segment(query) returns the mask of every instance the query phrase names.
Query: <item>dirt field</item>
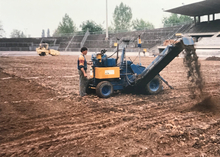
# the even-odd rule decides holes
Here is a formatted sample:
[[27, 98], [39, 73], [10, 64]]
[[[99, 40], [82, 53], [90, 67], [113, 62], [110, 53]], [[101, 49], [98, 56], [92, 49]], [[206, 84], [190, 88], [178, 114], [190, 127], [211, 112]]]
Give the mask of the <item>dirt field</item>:
[[[66, 156], [105, 157], [122, 156], [126, 157], [153, 156], [193, 157], [220, 156], [220, 61], [212, 61], [200, 60], [202, 73], [205, 81], [205, 92], [208, 97], [203, 101], [190, 98], [190, 93], [187, 87], [188, 83], [186, 77], [187, 75], [184, 67], [182, 58], [176, 58], [159, 74], [174, 87], [173, 91], [164, 84], [164, 91], [157, 95], [136, 95], [119, 93], [115, 93], [111, 98], [105, 99], [101, 99], [94, 95], [90, 95], [86, 98], [82, 98], [78, 96], [78, 73], [76, 69], [76, 56], [38, 57], [28, 57], [0, 57], [0, 156]], [[155, 58], [142, 57], [142, 64], [146, 66]], [[87, 56], [87, 61], [91, 57]]]

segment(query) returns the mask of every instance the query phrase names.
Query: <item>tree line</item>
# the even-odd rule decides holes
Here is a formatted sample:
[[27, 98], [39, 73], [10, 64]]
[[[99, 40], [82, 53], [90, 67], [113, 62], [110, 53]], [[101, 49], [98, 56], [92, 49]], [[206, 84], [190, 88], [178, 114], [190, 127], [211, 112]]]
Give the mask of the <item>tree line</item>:
[[[113, 21], [109, 27], [108, 28], [109, 31], [119, 31], [140, 30], [155, 29], [154, 25], [150, 22], [143, 19], [136, 19], [132, 20], [132, 9], [124, 3], [120, 3], [120, 5], [115, 7], [113, 15]], [[59, 22], [58, 26], [52, 35], [53, 36], [66, 36], [70, 35], [71, 36], [75, 33], [77, 32], [83, 34], [88, 30], [90, 33], [97, 32], [102, 32], [106, 30], [101, 26], [103, 25], [98, 24], [92, 20], [88, 20], [83, 22], [80, 26], [80, 29], [77, 28], [74, 22], [68, 14], [65, 14], [61, 22]], [[193, 19], [187, 16], [174, 14], [172, 14], [168, 17], [164, 17], [162, 21], [164, 27], [174, 26], [175, 25], [187, 23], [192, 23]], [[14, 29], [11, 34], [12, 39], [13, 38], [23, 38], [27, 37], [23, 32], [16, 29]], [[1, 32], [4, 31], [2, 26], [0, 23], [0, 37], [2, 36]], [[46, 37], [44, 28], [42, 31], [41, 37]], [[47, 37], [51, 37], [49, 28], [47, 31]]]

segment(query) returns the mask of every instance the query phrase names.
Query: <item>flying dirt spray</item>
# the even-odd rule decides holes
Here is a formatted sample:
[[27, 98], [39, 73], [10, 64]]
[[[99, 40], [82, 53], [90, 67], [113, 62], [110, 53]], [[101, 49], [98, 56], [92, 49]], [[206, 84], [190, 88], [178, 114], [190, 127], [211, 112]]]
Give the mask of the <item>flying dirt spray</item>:
[[184, 66], [186, 67], [187, 71], [187, 78], [189, 81], [188, 87], [191, 93], [192, 98], [196, 98], [198, 95], [201, 98], [203, 96], [203, 92], [204, 82], [201, 74], [200, 67], [201, 66], [199, 62], [198, 61], [198, 57], [196, 53], [196, 50], [193, 45], [191, 45], [185, 48], [185, 56], [183, 60]]
[[204, 82], [200, 69], [201, 66], [198, 60], [198, 57], [196, 53], [196, 50], [192, 44], [191, 46], [187, 46], [185, 49], [185, 53], [184, 54], [185, 56], [183, 60], [184, 66], [186, 67], [187, 71], [187, 78], [189, 81], [188, 87], [191, 94], [191, 98], [193, 99], [197, 99], [198, 103], [199, 104], [195, 104], [191, 109], [196, 111], [207, 112], [211, 112], [215, 114], [219, 114], [220, 109], [220, 105], [219, 104], [220, 100], [219, 97], [214, 97], [209, 94], [204, 92]]

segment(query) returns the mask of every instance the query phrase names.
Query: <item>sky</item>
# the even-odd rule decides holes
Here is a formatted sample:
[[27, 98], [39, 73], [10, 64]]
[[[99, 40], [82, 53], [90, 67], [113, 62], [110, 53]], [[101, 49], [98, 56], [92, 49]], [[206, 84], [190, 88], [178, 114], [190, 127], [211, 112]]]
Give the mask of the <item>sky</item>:
[[68, 14], [75, 24], [79, 31], [81, 30], [80, 26], [83, 22], [88, 20], [92, 20], [98, 24], [101, 24], [106, 29], [106, 1], [107, 1], [108, 11], [108, 24], [110, 25], [113, 21], [113, 13], [116, 6], [118, 6], [122, 2], [131, 8], [133, 16], [131, 20], [138, 19], [142, 19], [146, 21], [150, 22], [157, 28], [162, 27], [162, 21], [163, 17], [167, 17], [171, 14], [163, 11], [164, 10], [171, 9], [177, 7], [197, 2], [202, 1], [202, 0], [0, 0], [0, 21], [3, 28], [5, 32], [5, 37], [10, 37], [11, 32], [15, 29], [22, 31], [26, 36], [37, 37], [41, 37], [42, 31], [44, 29], [46, 33], [49, 28], [51, 36], [66, 13]]

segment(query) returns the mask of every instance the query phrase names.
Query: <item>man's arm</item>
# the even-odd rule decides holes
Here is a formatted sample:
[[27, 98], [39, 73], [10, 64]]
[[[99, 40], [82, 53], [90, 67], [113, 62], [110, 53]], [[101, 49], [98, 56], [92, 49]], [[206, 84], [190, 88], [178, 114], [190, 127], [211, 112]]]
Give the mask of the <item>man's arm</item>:
[[81, 55], [79, 58], [79, 68], [83, 73], [85, 78], [86, 76], [87, 78], [87, 75], [84, 69], [84, 57]]

